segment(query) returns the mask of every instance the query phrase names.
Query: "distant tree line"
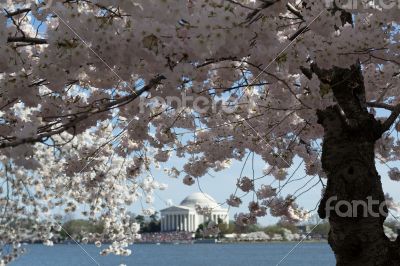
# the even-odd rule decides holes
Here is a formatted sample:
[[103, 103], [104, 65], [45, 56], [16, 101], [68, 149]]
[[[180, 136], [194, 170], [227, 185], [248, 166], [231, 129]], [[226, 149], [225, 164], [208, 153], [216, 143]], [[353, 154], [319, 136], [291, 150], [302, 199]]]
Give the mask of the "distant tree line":
[[[284, 231], [288, 230], [294, 234], [297, 233], [301, 233], [299, 227], [292, 224], [282, 223], [278, 223], [274, 225], [264, 226], [257, 224], [244, 227], [237, 227], [233, 220], [226, 224], [219, 218], [218, 225], [220, 232], [217, 237], [222, 239], [225, 235], [234, 233], [241, 234], [256, 232], [264, 232], [269, 235], [284, 235]], [[68, 239], [72, 237], [77, 240], [81, 240], [83, 236], [83, 233], [102, 234], [104, 229], [104, 227], [102, 223], [98, 221], [78, 219], [72, 219], [61, 224], [63, 229], [59, 233], [60, 239]], [[141, 229], [140, 229], [139, 233], [152, 233], [161, 231], [161, 223], [157, 212], [155, 214], [148, 217], [141, 215], [131, 215], [131, 222], [140, 224]], [[315, 227], [316, 223], [310, 222], [307, 228], [313, 228], [313, 234], [317, 234], [325, 236], [328, 235], [330, 227], [328, 222], [321, 222]], [[385, 222], [385, 226], [386, 226], [396, 232], [399, 227], [399, 223], [395, 220], [389, 220]], [[195, 238], [204, 238], [202, 231], [209, 224], [207, 223], [200, 224], [195, 233]], [[21, 219], [20, 223], [24, 224], [26, 229], [35, 230], [32, 227], [33, 223], [28, 219]]]
[[86, 220], [80, 219], [76, 219], [78, 220], [72, 220], [65, 222], [62, 226], [63, 230], [60, 231], [60, 235], [61, 239], [68, 239], [72, 237], [77, 240], [81, 240], [83, 236], [83, 233], [91, 233], [95, 234], [96, 233], [100, 234], [103, 232], [104, 228], [103, 224], [101, 222], [95, 221]]
[[136, 222], [136, 223], [140, 224], [140, 229], [139, 233], [147, 233], [160, 232], [161, 230], [161, 222], [158, 216], [158, 215], [157, 211], [156, 213], [148, 217], [150, 218], [146, 219], [146, 217], [142, 215], [138, 215], [133, 217], [132, 222]]

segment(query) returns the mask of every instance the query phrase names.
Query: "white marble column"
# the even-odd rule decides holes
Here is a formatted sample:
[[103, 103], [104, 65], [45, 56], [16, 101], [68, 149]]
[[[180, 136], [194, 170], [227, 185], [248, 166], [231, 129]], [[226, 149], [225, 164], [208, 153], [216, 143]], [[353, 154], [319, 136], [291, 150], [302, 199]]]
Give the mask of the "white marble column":
[[166, 215], [166, 231], [169, 231], [169, 215]]
[[192, 226], [192, 214], [189, 214], [189, 231], [192, 232], [193, 231]]
[[166, 231], [169, 231], [169, 215], [166, 215]]

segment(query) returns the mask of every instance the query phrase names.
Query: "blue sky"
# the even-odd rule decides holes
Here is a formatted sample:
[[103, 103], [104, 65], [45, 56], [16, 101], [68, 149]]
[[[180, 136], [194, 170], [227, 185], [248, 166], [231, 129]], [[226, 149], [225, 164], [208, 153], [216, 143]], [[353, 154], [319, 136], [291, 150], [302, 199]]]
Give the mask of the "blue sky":
[[[244, 162], [234, 161], [229, 169], [209, 175], [204, 176], [200, 180], [200, 184], [202, 191], [210, 195], [220, 203], [224, 202], [235, 190], [236, 180], [243, 166]], [[198, 184], [191, 186], [187, 186], [182, 183], [182, 178], [171, 178], [161, 170], [153, 169], [152, 173], [158, 181], [165, 183], [169, 186], [167, 190], [158, 192], [153, 205], [157, 210], [167, 207], [165, 201], [172, 200], [174, 204], [178, 204], [188, 195], [199, 190]], [[389, 193], [396, 201], [400, 201], [399, 193], [400, 189], [400, 183], [392, 181], [387, 176], [388, 167], [377, 162], [377, 168], [382, 177], [384, 191]], [[298, 200], [299, 204], [309, 210], [313, 210], [320, 200], [322, 186], [318, 185], [303, 195]], [[313, 177], [307, 177], [306, 179], [290, 184], [282, 191], [282, 196], [288, 193], [292, 193], [309, 181]], [[239, 208], [230, 208], [230, 218], [232, 219], [235, 213], [242, 212], [247, 212], [248, 203], [252, 200], [252, 195], [250, 194], [243, 198], [243, 205]], [[256, 177], [262, 176], [262, 172], [266, 164], [260, 158], [256, 156], [254, 162]], [[263, 225], [275, 224], [279, 219], [269, 216], [259, 219], [259, 223]], [[171, 158], [166, 167], [174, 166], [181, 170], [183, 160], [178, 158]], [[269, 184], [274, 180], [271, 175], [257, 182], [257, 187], [262, 184]], [[243, 174], [252, 177], [251, 161], [249, 160]], [[130, 211], [137, 213], [141, 213], [141, 204], [138, 202], [131, 207]], [[303, 164], [295, 175], [293, 179], [299, 178], [305, 176]], [[295, 160], [295, 164], [289, 169], [289, 176], [292, 174], [300, 162], [300, 160]], [[303, 191], [317, 182], [317, 177], [315, 177]], [[243, 192], [239, 192], [238, 195], [243, 195]], [[278, 185], [277, 181], [274, 186]]]

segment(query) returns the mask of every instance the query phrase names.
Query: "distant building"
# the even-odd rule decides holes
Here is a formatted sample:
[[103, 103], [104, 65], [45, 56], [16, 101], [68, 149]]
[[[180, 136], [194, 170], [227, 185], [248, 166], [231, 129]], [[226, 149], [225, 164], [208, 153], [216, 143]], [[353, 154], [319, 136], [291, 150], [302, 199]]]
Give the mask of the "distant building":
[[[217, 223], [220, 218], [224, 223], [229, 224], [229, 217], [228, 210], [224, 208], [221, 208], [218, 204], [212, 197], [204, 193], [198, 192], [192, 194], [187, 197], [177, 206], [172, 206], [165, 209], [161, 210], [161, 231], [163, 232], [180, 231], [195, 232], [200, 224], [202, 224], [207, 221], [213, 221]], [[196, 212], [196, 207], [197, 205], [203, 208], [211, 208], [211, 211], [209, 215], [201, 215]]]

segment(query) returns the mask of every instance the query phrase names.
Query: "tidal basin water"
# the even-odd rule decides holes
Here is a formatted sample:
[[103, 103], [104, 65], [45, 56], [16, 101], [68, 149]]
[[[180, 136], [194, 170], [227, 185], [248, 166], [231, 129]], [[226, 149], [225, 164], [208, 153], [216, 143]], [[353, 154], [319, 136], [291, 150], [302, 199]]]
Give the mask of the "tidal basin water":
[[[249, 265], [254, 266], [262, 265], [269, 266], [275, 266], [297, 243], [261, 243], [259, 244], [182, 244], [178, 245], [166, 244], [157, 245], [155, 244], [141, 244], [132, 246], [132, 255], [128, 257], [107, 256], [105, 257], [98, 255], [100, 250], [93, 245], [85, 245], [81, 246], [101, 265], [109, 266], [118, 266], [119, 264], [147, 266], [241, 266], [245, 266]], [[56, 245], [52, 247], [47, 247], [40, 245], [26, 245], [27, 253], [9, 265], [16, 266], [93, 266], [98, 265], [79, 248], [79, 245]], [[321, 266], [335, 266], [335, 259], [327, 243], [304, 243], [298, 246], [279, 266], [308, 266], [312, 265]]]

